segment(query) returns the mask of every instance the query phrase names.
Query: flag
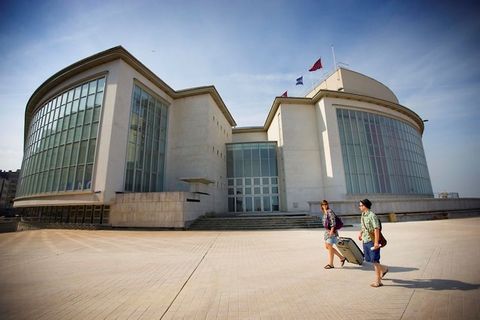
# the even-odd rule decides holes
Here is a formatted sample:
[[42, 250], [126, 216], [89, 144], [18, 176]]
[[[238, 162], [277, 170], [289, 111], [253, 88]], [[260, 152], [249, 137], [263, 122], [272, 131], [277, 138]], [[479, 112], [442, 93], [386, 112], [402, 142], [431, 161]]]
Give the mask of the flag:
[[296, 80], [296, 85], [303, 85], [303, 76], [302, 76], [298, 78]]
[[288, 97], [287, 91], [286, 91], [280, 96], [283, 97]]
[[314, 64], [308, 71], [312, 72], [322, 68], [321, 58], [317, 60]]

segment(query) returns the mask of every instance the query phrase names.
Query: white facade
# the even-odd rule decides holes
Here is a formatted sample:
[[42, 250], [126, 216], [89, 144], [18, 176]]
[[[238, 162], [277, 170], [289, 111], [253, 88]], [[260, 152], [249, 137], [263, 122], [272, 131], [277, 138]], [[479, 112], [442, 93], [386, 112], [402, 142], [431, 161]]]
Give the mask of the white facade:
[[249, 130], [245, 128], [234, 129], [233, 142], [239, 142], [258, 141], [264, 131], [267, 135], [265, 141], [277, 141], [278, 147], [279, 178], [281, 182], [281, 211], [308, 211], [310, 199], [329, 199], [329, 201], [346, 201], [363, 197], [401, 199], [416, 197], [432, 197], [432, 194], [406, 194], [384, 193], [373, 194], [367, 193], [348, 193], [344, 158], [342, 151], [337, 115], [337, 109], [355, 110], [377, 115], [405, 123], [414, 128], [420, 136], [424, 129], [422, 119], [412, 111], [398, 104], [398, 100], [388, 87], [375, 80], [347, 69], [338, 69], [304, 98], [292, 98], [276, 97], [263, 128], [253, 128]]
[[[391, 119], [407, 125], [420, 137], [423, 131], [423, 120], [409, 109], [398, 104], [397, 98], [387, 87], [375, 80], [349, 70], [339, 69], [304, 98], [275, 98], [264, 125], [260, 127], [233, 128], [237, 125], [214, 86], [175, 91], [121, 47], [116, 47], [80, 61], [58, 72], [38, 88], [29, 100], [26, 111], [26, 153], [24, 163], [27, 166], [43, 160], [41, 150], [30, 147], [30, 139], [39, 139], [34, 134], [45, 117], [40, 117], [51, 101], [60, 101], [59, 96], [78, 85], [94, 79], [105, 78], [105, 89], [96, 96], [103, 95], [96, 146], [91, 183], [74, 190], [68, 188], [68, 175], [49, 181], [42, 182], [50, 174], [68, 172], [70, 167], [58, 167], [39, 173], [29, 167], [25, 174], [23, 186], [15, 201], [17, 207], [48, 216], [56, 221], [60, 218], [64, 222], [79, 221], [79, 213], [62, 215], [60, 206], [69, 212], [71, 206], [109, 206], [110, 218], [103, 222], [118, 226], [184, 227], [204, 213], [246, 212], [259, 208], [277, 211], [309, 211], [309, 201], [328, 199], [332, 201], [348, 201], [365, 195], [398, 198], [430, 195], [398, 194], [387, 189], [386, 167], [379, 165], [385, 172], [366, 173], [358, 172], [358, 168], [345, 168], [345, 153], [353, 159], [361, 154], [348, 154], [349, 141], [341, 139], [344, 129], [339, 128], [340, 114], [337, 110], [352, 110], [352, 118], [366, 114], [382, 116], [371, 121]], [[162, 188], [149, 195], [144, 192], [125, 193], [128, 150], [134, 91], [136, 86], [167, 107], [166, 138]], [[270, 160], [267, 182], [249, 175], [249, 169], [241, 172], [246, 176], [234, 177], [228, 168], [228, 146], [252, 144], [262, 142], [276, 142], [276, 169]], [[369, 188], [358, 185], [368, 181], [368, 174], [384, 180], [372, 185], [381, 191], [374, 194], [351, 192]], [[59, 142], [55, 140], [60, 150], [66, 150], [68, 142], [62, 142], [62, 133], [68, 134], [68, 129], [58, 129]], [[49, 209], [33, 209], [58, 207], [52, 218]], [[258, 188], [250, 188], [248, 184], [260, 183]], [[50, 152], [53, 146], [46, 145], [44, 152]], [[363, 161], [373, 158], [363, 154]], [[84, 215], [81, 221], [91, 221]], [[232, 211], [230, 200], [235, 204]], [[271, 176], [274, 170], [278, 176]]]

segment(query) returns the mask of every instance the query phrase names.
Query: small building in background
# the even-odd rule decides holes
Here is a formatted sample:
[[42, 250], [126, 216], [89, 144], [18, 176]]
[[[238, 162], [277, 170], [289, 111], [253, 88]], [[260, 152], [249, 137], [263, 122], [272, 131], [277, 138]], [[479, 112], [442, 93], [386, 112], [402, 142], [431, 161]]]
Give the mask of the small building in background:
[[14, 200], [16, 193], [18, 180], [20, 176], [20, 171], [19, 169], [15, 171], [6, 171], [0, 170], [0, 216], [10, 216], [14, 215], [13, 204], [14, 204]]

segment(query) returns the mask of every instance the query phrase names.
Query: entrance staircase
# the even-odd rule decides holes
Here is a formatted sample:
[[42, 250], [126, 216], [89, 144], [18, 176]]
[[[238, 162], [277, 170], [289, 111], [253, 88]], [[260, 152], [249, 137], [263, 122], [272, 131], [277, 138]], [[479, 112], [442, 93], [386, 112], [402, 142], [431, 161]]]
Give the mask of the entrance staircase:
[[314, 216], [304, 213], [297, 214], [287, 213], [276, 213], [274, 214], [255, 214], [231, 216], [217, 216], [211, 217], [203, 216], [194, 221], [188, 228], [190, 230], [254, 230], [277, 229], [315, 228], [323, 228], [321, 217]]

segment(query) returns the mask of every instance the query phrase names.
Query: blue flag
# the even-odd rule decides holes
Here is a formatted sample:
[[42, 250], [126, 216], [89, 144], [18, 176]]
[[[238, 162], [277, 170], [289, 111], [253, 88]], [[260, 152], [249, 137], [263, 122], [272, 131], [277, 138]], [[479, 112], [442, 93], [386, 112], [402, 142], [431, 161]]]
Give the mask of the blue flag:
[[298, 78], [296, 80], [296, 85], [303, 85], [303, 76], [302, 76]]

